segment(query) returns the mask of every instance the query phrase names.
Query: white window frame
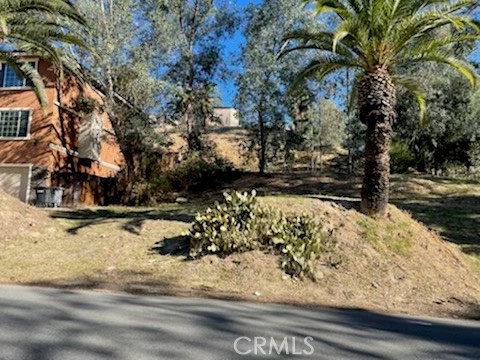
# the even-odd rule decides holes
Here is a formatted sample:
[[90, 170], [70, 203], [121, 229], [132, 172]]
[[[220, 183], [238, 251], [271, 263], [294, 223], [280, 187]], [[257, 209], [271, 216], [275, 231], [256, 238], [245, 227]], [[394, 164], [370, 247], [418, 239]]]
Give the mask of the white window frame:
[[[27, 85], [27, 80], [28, 79], [24, 78], [24, 85], [22, 86], [10, 87], [6, 87], [4, 86], [5, 82], [6, 71], [4, 71], [3, 75], [3, 79], [0, 79], [0, 90], [27, 90], [32, 89], [32, 87]], [[39, 60], [37, 59], [27, 59], [19, 61], [19, 63], [25, 63], [34, 62], [35, 64], [34, 68], [38, 71]], [[0, 62], [1, 69], [3, 69], [9, 63], [5, 62]]]
[[27, 126], [27, 133], [25, 137], [8, 137], [0, 136], [0, 140], [15, 141], [22, 141], [29, 140], [31, 136], [30, 133], [33, 114], [33, 110], [30, 108], [0, 108], [0, 113], [3, 112], [27, 112], [29, 113]]

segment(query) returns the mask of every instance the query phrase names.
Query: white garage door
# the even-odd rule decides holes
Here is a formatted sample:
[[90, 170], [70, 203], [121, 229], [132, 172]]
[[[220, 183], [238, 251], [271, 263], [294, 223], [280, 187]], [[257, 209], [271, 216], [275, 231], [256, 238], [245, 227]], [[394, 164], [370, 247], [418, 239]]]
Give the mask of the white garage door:
[[9, 194], [25, 202], [28, 202], [29, 193], [30, 189], [30, 183], [31, 165], [8, 165], [0, 164], [0, 188]]

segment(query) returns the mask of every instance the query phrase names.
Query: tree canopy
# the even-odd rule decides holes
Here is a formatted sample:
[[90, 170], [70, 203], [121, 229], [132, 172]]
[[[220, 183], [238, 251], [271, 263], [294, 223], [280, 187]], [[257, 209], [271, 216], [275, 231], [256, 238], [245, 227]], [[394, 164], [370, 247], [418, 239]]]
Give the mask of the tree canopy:
[[67, 60], [59, 44], [66, 44], [86, 47], [85, 42], [74, 33], [72, 23], [82, 27], [86, 26], [86, 20], [82, 17], [70, 0], [0, 0], [0, 38], [2, 42], [0, 49], [0, 60], [8, 62], [15, 71], [24, 76], [31, 79], [38, 98], [44, 106], [47, 102], [43, 81], [37, 71], [27, 63], [19, 63], [15, 52], [22, 52], [46, 58], [52, 62], [61, 72], [64, 66], [69, 67], [71, 71], [75, 71], [74, 65]]

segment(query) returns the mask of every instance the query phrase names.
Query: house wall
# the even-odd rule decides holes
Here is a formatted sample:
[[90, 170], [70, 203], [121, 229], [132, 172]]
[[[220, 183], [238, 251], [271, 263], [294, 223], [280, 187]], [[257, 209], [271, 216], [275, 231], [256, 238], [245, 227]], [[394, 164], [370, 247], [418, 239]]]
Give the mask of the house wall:
[[35, 94], [32, 90], [0, 90], [0, 108], [4, 108], [8, 109], [13, 108], [29, 109], [32, 111], [30, 122], [30, 132], [28, 140], [0, 140], [0, 163], [20, 163], [25, 164], [30, 163], [53, 170], [52, 155], [48, 145], [49, 141], [53, 140], [52, 125], [53, 127], [52, 116], [56, 110], [52, 100], [54, 99], [56, 92], [54, 85], [54, 75], [48, 68], [46, 62], [39, 62], [39, 71], [45, 79], [46, 91], [49, 102], [48, 108], [44, 109], [41, 107]]
[[[57, 140], [56, 144], [67, 147], [75, 151], [78, 151], [78, 145], [80, 125], [84, 119], [80, 116], [81, 110], [78, 106], [77, 99], [83, 96], [95, 101], [103, 108], [104, 102], [104, 97], [87, 84], [82, 90], [72, 77], [71, 78], [64, 82], [61, 88], [61, 93], [59, 97], [59, 102], [61, 106], [56, 110], [60, 113], [56, 118], [55, 126], [60, 133], [64, 133], [64, 144]], [[101, 162], [94, 161], [86, 166], [84, 161], [75, 160], [78, 172], [84, 173], [90, 175], [106, 178], [115, 176], [118, 172], [118, 168], [123, 167], [124, 161], [120, 147], [115, 136], [112, 124], [107, 113], [101, 109], [97, 114], [101, 119], [103, 126], [102, 138], [100, 156]], [[61, 165], [65, 166], [66, 156], [64, 156], [60, 159]]]
[[34, 188], [38, 186], [50, 186], [50, 174], [55, 168], [54, 161], [54, 157], [48, 145], [56, 136], [53, 131], [53, 119], [56, 109], [53, 103], [56, 94], [55, 83], [55, 75], [51, 70], [49, 65], [42, 61], [38, 61], [38, 70], [44, 79], [48, 104], [47, 108], [42, 108], [33, 90], [27, 90], [23, 89], [15, 90], [0, 90], [0, 109], [23, 109], [31, 111], [29, 136], [26, 140], [0, 140], [0, 164], [9, 166], [21, 164], [31, 165], [30, 181], [29, 188], [28, 200], [34, 199]]
[[[92, 186], [82, 184], [88, 177], [89, 185], [95, 177], [104, 178], [114, 177], [123, 165], [123, 160], [120, 148], [116, 140], [109, 117], [106, 113], [100, 114], [103, 123], [102, 146], [99, 161], [80, 160], [76, 154], [78, 142], [78, 132], [82, 119], [78, 111], [76, 101], [84, 90], [86, 96], [103, 104], [102, 95], [87, 85], [83, 91], [73, 78], [64, 79], [60, 85], [61, 92], [57, 91], [57, 78], [49, 63], [39, 60], [38, 69], [44, 80], [49, 105], [43, 109], [32, 89], [7, 90], [0, 89], [0, 108], [17, 109], [31, 109], [30, 130], [28, 139], [16, 140], [0, 140], [0, 165], [31, 164], [30, 183], [31, 192], [30, 201], [35, 198], [34, 189], [38, 186], [55, 186], [60, 185], [55, 174], [65, 174], [64, 178], [70, 178], [72, 187], [84, 189], [78, 198], [80, 203], [84, 198], [89, 203], [94, 203], [99, 197], [97, 193], [98, 189], [92, 190]], [[63, 181], [63, 186], [69, 186], [69, 181]]]

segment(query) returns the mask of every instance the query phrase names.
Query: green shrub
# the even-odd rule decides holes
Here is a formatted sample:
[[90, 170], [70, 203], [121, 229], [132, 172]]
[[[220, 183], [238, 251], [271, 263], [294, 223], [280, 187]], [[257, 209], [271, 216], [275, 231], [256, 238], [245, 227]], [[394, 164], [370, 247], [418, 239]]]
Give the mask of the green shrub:
[[226, 160], [213, 155], [197, 152], [193, 152], [184, 160], [173, 169], [165, 172], [154, 179], [154, 187], [159, 194], [172, 191], [195, 191], [204, 190], [215, 186], [224, 181], [234, 177], [238, 173], [232, 164]]
[[263, 250], [279, 255], [282, 269], [289, 275], [314, 277], [313, 262], [324, 252], [328, 251], [331, 243], [331, 236], [324, 233], [320, 225], [308, 216], [287, 216], [281, 212], [259, 206], [256, 200], [256, 193], [236, 193], [230, 194], [224, 194], [225, 202], [207, 210], [202, 214], [198, 214], [191, 228], [187, 234], [190, 240], [190, 257], [196, 259], [209, 254], [215, 254], [221, 256], [227, 256], [233, 253], [244, 252], [255, 250]]
[[299, 276], [303, 274], [314, 277], [312, 262], [317, 259], [324, 252], [328, 250], [329, 241], [329, 237], [321, 230], [321, 226], [310, 217], [305, 216], [293, 216], [287, 217], [281, 232], [272, 240], [276, 246], [280, 246], [280, 250], [282, 254], [282, 258], [281, 265], [286, 273], [295, 276]]
[[392, 172], [397, 173], [406, 173], [411, 165], [413, 160], [413, 156], [407, 144], [397, 141], [393, 141], [391, 147], [390, 151], [391, 161], [391, 166]]
[[255, 198], [255, 193], [249, 194], [234, 193], [233, 195], [228, 194], [224, 194], [225, 200], [225, 204], [217, 204], [213, 209], [209, 208], [202, 214], [198, 214], [188, 234], [190, 238], [190, 257], [197, 258], [207, 254], [217, 254], [225, 256], [237, 252], [244, 252], [257, 249], [256, 236], [254, 226], [253, 226], [258, 207]]

